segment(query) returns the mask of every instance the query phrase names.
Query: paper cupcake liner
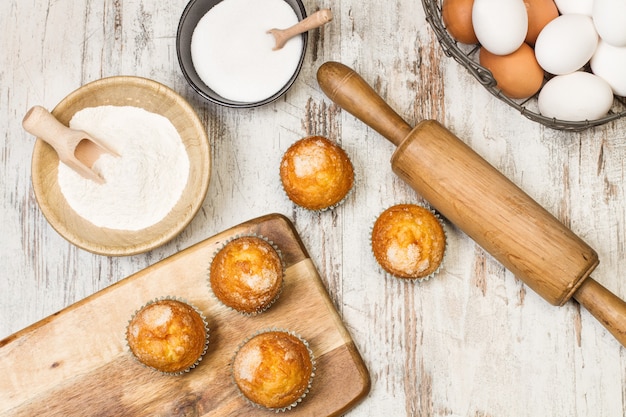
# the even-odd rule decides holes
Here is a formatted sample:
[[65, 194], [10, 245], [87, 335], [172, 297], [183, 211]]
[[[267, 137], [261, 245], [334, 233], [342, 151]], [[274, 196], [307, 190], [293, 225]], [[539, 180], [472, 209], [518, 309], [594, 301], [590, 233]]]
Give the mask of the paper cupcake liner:
[[[231, 381], [236, 388], [239, 396], [243, 398], [248, 404], [256, 408], [272, 411], [278, 413], [288, 411], [295, 407], [304, 400], [310, 391], [316, 370], [316, 361], [312, 350], [307, 340], [297, 333], [293, 331], [277, 327], [269, 327], [257, 331], [249, 336], [240, 343], [236, 349], [231, 359], [230, 370]], [[247, 344], [250, 340], [259, 335], [268, 332], [283, 332], [295, 337], [305, 345], [310, 357], [312, 368], [307, 387], [301, 396], [296, 400], [287, 406], [279, 408], [266, 407], [251, 400], [241, 391], [234, 377], [234, 370], [233, 368], [236, 357], [242, 347]]]
[[[245, 233], [236, 235], [228, 239], [216, 250], [213, 253], [207, 269], [207, 285], [212, 298], [220, 304], [228, 308], [229, 310], [234, 311], [246, 317], [253, 317], [266, 311], [275, 304], [282, 294], [284, 287], [286, 265], [281, 251], [277, 245], [270, 239], [262, 235], [254, 233]], [[282, 278], [280, 287], [275, 297], [265, 306], [253, 312], [242, 311], [226, 304], [220, 299], [217, 297], [212, 288], [210, 280], [211, 268], [212, 263], [216, 255], [231, 242], [244, 237], [252, 237], [259, 238], [270, 244], [277, 254], [280, 260], [282, 268]]]
[[[280, 170], [279, 173], [279, 182], [284, 194], [290, 202], [291, 202], [298, 208], [307, 212], [320, 213], [333, 210], [346, 202], [353, 193], [356, 187], [357, 182], [355, 169], [351, 159], [346, 150], [334, 141], [330, 141], [339, 147], [346, 155], [352, 169], [353, 175], [353, 179], [352, 184], [350, 188], [344, 197], [337, 202], [324, 208], [316, 209], [309, 208], [299, 204], [293, 201], [285, 189], [284, 184], [280, 175]], [[291, 145], [283, 154], [284, 155], [290, 148], [296, 144], [299, 140]], [[321, 136], [319, 135], [310, 135], [313, 136]], [[307, 137], [300, 139], [301, 140]], [[329, 140], [331, 139], [325, 138]], [[282, 164], [282, 157], [281, 162]]]
[[[381, 273], [394, 279], [412, 283], [419, 283], [428, 281], [436, 276], [441, 270], [446, 260], [448, 249], [448, 237], [446, 225], [442, 219], [440, 214], [428, 206], [418, 203], [397, 203], [386, 208], [377, 215], [371, 223], [369, 235], [370, 252], [376, 263]], [[378, 261], [373, 251], [372, 240], [372, 235], [375, 222], [386, 209], [402, 204], [418, 206], [426, 209], [432, 213], [440, 224], [442, 228], [445, 238], [444, 254], [436, 270], [423, 277], [417, 277], [415, 278], [398, 276], [385, 269]]]
[[210, 331], [206, 317], [201, 310], [191, 303], [180, 297], [168, 296], [164, 296], [158, 298], [152, 299], [135, 311], [127, 323], [126, 330], [132, 321], [136, 314], [146, 307], [157, 302], [165, 300], [171, 300], [180, 302], [185, 304], [192, 308], [195, 312], [199, 314], [204, 325], [205, 333], [205, 344], [202, 352], [195, 362], [185, 369], [175, 372], [168, 372], [157, 369], [142, 362], [133, 352], [128, 342], [127, 336], [125, 337], [127, 350], [129, 351], [135, 362], [148, 369], [158, 372], [163, 375], [174, 376], [179, 376], [189, 372], [194, 368], [199, 365], [207, 351], [208, 350]]

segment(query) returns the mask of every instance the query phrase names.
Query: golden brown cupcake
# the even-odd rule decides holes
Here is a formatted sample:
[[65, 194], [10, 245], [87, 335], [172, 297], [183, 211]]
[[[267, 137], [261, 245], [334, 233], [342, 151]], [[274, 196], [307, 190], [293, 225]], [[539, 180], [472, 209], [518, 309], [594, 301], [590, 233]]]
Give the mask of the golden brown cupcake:
[[312, 210], [322, 210], [334, 207], [342, 201], [353, 187], [354, 179], [354, 172], [352, 164], [344, 150], [336, 144], [324, 137], [318, 136], [311, 136], [298, 140], [287, 150], [282, 159], [280, 167], [280, 176], [283, 187], [288, 197], [299, 206]]
[[252, 315], [263, 312], [273, 304], [279, 296], [283, 285], [283, 266], [281, 257], [275, 248], [263, 238], [255, 236], [242, 236], [229, 241], [223, 248], [218, 251], [211, 262], [210, 271], [210, 286], [216, 298], [225, 305], [245, 314]]
[[192, 306], [182, 301], [171, 298], [165, 298], [151, 301], [135, 313], [128, 325], [126, 333], [127, 342], [131, 351], [140, 362], [153, 369], [169, 374], [180, 374], [189, 370], [197, 365], [206, 351], [208, 344], [208, 328], [202, 313]]
[[284, 411], [297, 405], [308, 392], [314, 375], [314, 362], [312, 353], [305, 341], [294, 333], [282, 330], [270, 329], [257, 334], [246, 341], [240, 346], [232, 361], [232, 376], [237, 386], [244, 397], [257, 406], [278, 411]]
[[412, 279], [422, 279], [429, 276], [437, 271], [443, 259], [446, 246], [446, 236], [440, 220], [428, 209], [417, 205], [409, 204], [400, 204], [388, 208], [377, 218], [372, 229], [371, 242], [374, 256], [383, 269], [396, 277]]

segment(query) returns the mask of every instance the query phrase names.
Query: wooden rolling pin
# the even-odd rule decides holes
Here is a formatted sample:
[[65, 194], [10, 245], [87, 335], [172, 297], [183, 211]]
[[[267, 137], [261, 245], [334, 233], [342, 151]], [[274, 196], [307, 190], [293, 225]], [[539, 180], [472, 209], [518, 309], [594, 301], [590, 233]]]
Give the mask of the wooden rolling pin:
[[607, 328], [622, 345], [626, 347], [626, 303], [588, 276], [598, 264], [598, 257], [595, 251], [524, 192], [447, 129], [434, 120], [421, 121], [413, 129], [354, 71], [341, 63], [327, 62], [318, 69], [317, 78], [322, 91], [333, 101], [398, 146], [391, 159], [392, 169], [439, 212], [463, 231], [526, 284], [553, 305], [562, 305], [573, 297]]

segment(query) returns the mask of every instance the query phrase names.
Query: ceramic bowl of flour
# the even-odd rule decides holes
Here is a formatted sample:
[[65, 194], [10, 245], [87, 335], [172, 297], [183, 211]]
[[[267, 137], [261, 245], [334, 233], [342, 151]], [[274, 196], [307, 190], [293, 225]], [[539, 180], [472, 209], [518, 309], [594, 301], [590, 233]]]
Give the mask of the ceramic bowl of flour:
[[284, 29], [307, 17], [305, 7], [300, 0], [190, 0], [183, 12], [179, 22], [176, 45], [179, 64], [184, 77], [195, 92], [208, 101], [227, 107], [238, 108], [258, 107], [274, 101], [285, 94], [296, 81], [304, 60], [308, 36], [306, 32], [289, 40], [282, 49], [273, 51], [275, 40], [267, 31], [274, 28]]
[[191, 221], [203, 204], [209, 185], [211, 158], [207, 132], [196, 113], [186, 100], [165, 85], [145, 78], [129, 76], [116, 76], [98, 80], [85, 85], [65, 97], [51, 112], [61, 123], [74, 128], [80, 128], [95, 137], [94, 132], [120, 153], [119, 157], [101, 156], [94, 165], [94, 170], [99, 170], [107, 181], [103, 186], [82, 178], [62, 164], [53, 148], [40, 139], [36, 140], [31, 164], [33, 189], [40, 209], [51, 226], [62, 236], [73, 244], [92, 253], [109, 256], [125, 256], [146, 252], [166, 243], [178, 235]]

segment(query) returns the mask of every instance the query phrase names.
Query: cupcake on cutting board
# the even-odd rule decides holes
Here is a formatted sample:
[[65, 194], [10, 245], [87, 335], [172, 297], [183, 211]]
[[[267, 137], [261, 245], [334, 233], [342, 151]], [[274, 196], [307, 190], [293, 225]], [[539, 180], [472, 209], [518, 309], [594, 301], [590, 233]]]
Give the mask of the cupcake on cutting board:
[[278, 329], [268, 329], [255, 334], [243, 342], [236, 351], [232, 361], [231, 370], [233, 380], [239, 391], [248, 402], [254, 406], [278, 412], [289, 410], [298, 405], [309, 392], [314, 375], [315, 365], [313, 354], [306, 340], [294, 332]]
[[278, 249], [268, 240], [259, 236], [250, 235], [237, 237], [229, 241], [218, 250], [212, 259], [209, 270], [209, 287], [215, 297], [224, 305], [245, 315], [255, 315], [266, 311], [279, 297], [282, 291], [284, 280], [284, 265]]
[[197, 308], [186, 302], [175, 298], [167, 297], [151, 301], [137, 311], [130, 320], [126, 330], [126, 338], [128, 347], [136, 359], [145, 366], [165, 374], [174, 375], [179, 375], [187, 372], [199, 364], [208, 347], [209, 331], [205, 317]]

